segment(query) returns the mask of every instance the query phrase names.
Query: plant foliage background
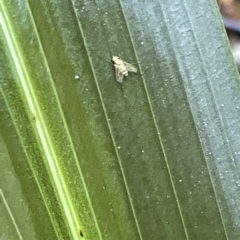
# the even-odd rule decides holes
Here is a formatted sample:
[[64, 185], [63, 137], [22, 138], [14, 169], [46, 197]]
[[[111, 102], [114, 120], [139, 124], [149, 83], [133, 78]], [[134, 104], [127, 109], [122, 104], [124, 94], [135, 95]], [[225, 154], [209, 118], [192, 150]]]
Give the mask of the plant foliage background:
[[[1, 238], [12, 239], [152, 239], [240, 239], [239, 205], [239, 159], [239, 119], [240, 115], [239, 92], [239, 79], [222, 23], [215, 1], [202, 0], [195, 2], [188, 0], [181, 1], [159, 0], [150, 1], [122, 0], [73, 1], [42, 0], [38, 1], [2, 0], [0, 4], [0, 94], [1, 111], [0, 116], [0, 152]], [[136, 64], [139, 73], [129, 75], [122, 85], [116, 82], [114, 70], [110, 62], [112, 54], [120, 56], [127, 62]]]

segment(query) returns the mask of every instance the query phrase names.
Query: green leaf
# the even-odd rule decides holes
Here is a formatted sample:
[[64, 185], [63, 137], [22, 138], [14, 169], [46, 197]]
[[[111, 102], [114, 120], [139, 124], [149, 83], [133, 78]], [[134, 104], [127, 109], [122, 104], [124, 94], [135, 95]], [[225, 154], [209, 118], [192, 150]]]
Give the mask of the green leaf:
[[[1, 112], [0, 116], [1, 192], [1, 237], [8, 239], [100, 239], [104, 240], [141, 239], [197, 239], [238, 239], [240, 235], [239, 206], [239, 154], [238, 141], [240, 132], [239, 125], [239, 79], [220, 16], [215, 2], [203, 0], [197, 1], [109, 1], [59, 1], [55, 0], [39, 1], [1, 0], [0, 5], [0, 56], [1, 60], [0, 73]], [[122, 84], [117, 83], [111, 60], [112, 55], [120, 56], [124, 61], [135, 64], [139, 73], [129, 73]]]

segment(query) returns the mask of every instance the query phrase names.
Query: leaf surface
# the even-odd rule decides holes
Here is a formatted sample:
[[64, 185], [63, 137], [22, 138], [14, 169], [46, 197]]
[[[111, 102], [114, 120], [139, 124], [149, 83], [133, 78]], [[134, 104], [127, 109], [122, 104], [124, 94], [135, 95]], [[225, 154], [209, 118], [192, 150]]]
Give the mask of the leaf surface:
[[[1, 161], [4, 165], [1, 182], [1, 208], [5, 225], [11, 222], [11, 230], [2, 230], [9, 239], [99, 239], [105, 240], [162, 239], [238, 239], [240, 235], [239, 208], [239, 123], [239, 79], [216, 4], [212, 1], [201, 0], [197, 2], [186, 1], [124, 1], [86, 1], [35, 1], [3, 0], [0, 4], [0, 55], [2, 63], [0, 67], [1, 135]], [[116, 80], [113, 66], [110, 61], [113, 55], [119, 56], [125, 61], [136, 65], [138, 73], [130, 73], [121, 86]], [[26, 216], [26, 223], [19, 217]]]

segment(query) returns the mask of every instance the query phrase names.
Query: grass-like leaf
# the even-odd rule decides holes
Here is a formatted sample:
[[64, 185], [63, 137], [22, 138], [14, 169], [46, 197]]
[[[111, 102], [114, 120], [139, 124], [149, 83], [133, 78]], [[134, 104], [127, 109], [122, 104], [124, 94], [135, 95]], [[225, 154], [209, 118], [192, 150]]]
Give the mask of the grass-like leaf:
[[[239, 79], [215, 2], [203, 0], [197, 1], [134, 1], [99, 1], [59, 1], [55, 0], [39, 1], [1, 0], [0, 5], [0, 59], [0, 94], [1, 112], [0, 117], [1, 189], [0, 193], [2, 201], [1, 231], [7, 239], [92, 239], [109, 240], [200, 239], [238, 239], [240, 235], [239, 206], [239, 127]], [[136, 66], [139, 73], [130, 73], [121, 86], [116, 80], [113, 66], [110, 61], [113, 54]]]

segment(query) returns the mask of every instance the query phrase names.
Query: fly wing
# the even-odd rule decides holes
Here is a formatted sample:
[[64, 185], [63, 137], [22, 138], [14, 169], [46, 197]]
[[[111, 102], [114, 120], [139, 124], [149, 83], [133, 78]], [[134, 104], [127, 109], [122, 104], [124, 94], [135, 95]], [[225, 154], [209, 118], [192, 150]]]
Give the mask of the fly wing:
[[128, 63], [123, 61], [125, 68], [126, 66], [127, 71], [131, 72], [135, 72], [136, 73], [137, 72], [137, 68], [131, 64]]
[[118, 82], [122, 83], [123, 81], [124, 76], [120, 70], [120, 69], [115, 67], [115, 71], [116, 79]]

